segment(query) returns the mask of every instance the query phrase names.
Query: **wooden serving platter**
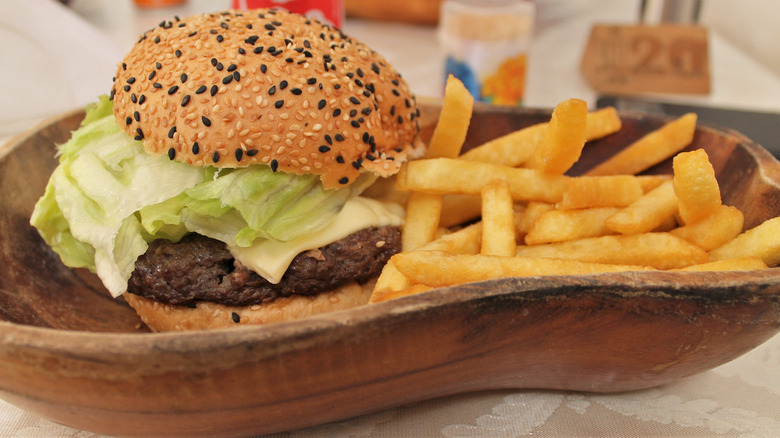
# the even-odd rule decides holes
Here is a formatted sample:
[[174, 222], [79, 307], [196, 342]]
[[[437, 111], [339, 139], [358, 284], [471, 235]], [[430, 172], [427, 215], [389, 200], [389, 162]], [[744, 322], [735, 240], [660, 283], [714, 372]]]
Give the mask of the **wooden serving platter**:
[[[656, 386], [711, 369], [749, 351], [780, 331], [780, 269], [725, 273], [628, 273], [542, 278], [510, 278], [460, 286], [287, 323], [201, 332], [151, 334], [122, 299], [112, 299], [91, 273], [65, 268], [29, 225], [30, 213], [56, 163], [54, 145], [65, 141], [84, 115], [75, 111], [46, 122], [0, 152], [0, 398], [68, 426], [114, 435], [254, 435], [311, 426], [449, 394], [500, 388], [529, 388], [605, 392], [626, 391]], [[780, 165], [767, 151], [734, 131], [700, 126], [691, 148], [706, 148], [720, 180], [724, 202], [744, 211], [747, 229], [780, 213]], [[548, 111], [476, 106], [467, 148], [521, 127], [550, 119]], [[574, 173], [583, 171], [665, 121], [660, 117], [625, 113], [621, 132], [588, 145]], [[423, 102], [424, 135], [429, 135], [439, 110], [439, 101]], [[650, 172], [669, 172], [671, 163], [662, 163]]]

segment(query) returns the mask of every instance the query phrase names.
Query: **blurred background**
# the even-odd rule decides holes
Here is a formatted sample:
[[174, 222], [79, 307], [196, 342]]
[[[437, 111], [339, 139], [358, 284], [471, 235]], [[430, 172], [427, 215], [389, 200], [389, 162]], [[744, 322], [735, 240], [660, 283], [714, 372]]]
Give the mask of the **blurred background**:
[[[593, 107], [608, 104], [651, 111], [680, 112], [679, 106], [705, 107], [712, 112], [700, 119], [722, 125], [727, 123], [753, 137], [777, 155], [780, 142], [770, 124], [780, 120], [780, 51], [776, 50], [780, 29], [774, 22], [780, 14], [780, 2], [757, 0], [514, 0], [340, 0], [343, 11], [342, 30], [380, 52], [402, 73], [416, 95], [441, 97], [448, 53], [468, 49], [471, 54], [486, 50], [520, 51], [523, 59], [497, 81], [508, 88], [507, 81], [522, 74], [521, 98], [507, 102], [537, 108], [551, 108], [564, 99], [575, 97], [586, 100]], [[99, 94], [109, 92], [115, 67], [142, 32], [173, 16], [226, 9], [253, 0], [4, 0], [0, 6], [0, 65], [0, 140], [29, 127], [41, 119], [88, 103]], [[592, 88], [583, 76], [580, 65], [591, 30], [595, 24], [637, 24], [641, 23], [678, 22], [705, 27], [709, 40], [710, 93], [704, 94], [670, 94], [605, 96]], [[524, 3], [527, 8], [518, 12], [526, 18], [505, 25], [503, 33], [489, 21], [476, 36], [490, 41], [467, 41], [478, 28], [473, 10], [458, 22], [459, 9], [447, 9], [446, 3], [479, 9], [497, 3]], [[745, 120], [757, 126], [734, 125], [741, 118], [733, 110], [749, 115]], [[494, 40], [498, 37], [514, 39], [500, 46]], [[171, 6], [154, 5], [170, 1]], [[141, 8], [138, 3], [152, 3]]]

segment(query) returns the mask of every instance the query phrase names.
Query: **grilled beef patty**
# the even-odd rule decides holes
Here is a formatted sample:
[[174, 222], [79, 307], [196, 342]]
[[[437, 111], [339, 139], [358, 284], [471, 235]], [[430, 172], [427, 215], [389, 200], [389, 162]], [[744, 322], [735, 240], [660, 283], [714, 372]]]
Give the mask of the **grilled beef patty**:
[[361, 284], [378, 275], [391, 256], [400, 251], [400, 230], [394, 226], [366, 228], [319, 249], [303, 252], [294, 258], [279, 284], [273, 284], [236, 261], [223, 242], [195, 234], [190, 234], [176, 243], [165, 240], [156, 240], [151, 243], [146, 253], [137, 260], [128, 285], [128, 292], [160, 302], [181, 305], [192, 305], [200, 301], [209, 301], [227, 305], [243, 306], [267, 302], [294, 294], [311, 295], [334, 289], [354, 280]]

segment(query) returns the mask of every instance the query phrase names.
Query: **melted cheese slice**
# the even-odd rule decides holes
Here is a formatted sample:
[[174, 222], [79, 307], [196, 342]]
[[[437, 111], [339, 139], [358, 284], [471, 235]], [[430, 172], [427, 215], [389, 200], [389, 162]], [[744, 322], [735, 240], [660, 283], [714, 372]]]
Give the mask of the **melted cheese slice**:
[[253, 270], [270, 282], [276, 284], [280, 281], [294, 257], [302, 252], [322, 247], [345, 237], [362, 229], [374, 226], [401, 226], [404, 220], [404, 211], [401, 206], [391, 203], [384, 203], [370, 198], [359, 197], [348, 200], [341, 211], [329, 225], [317, 232], [302, 236], [291, 241], [283, 242], [265, 239], [256, 239], [252, 246], [243, 248], [229, 245], [228, 247], [233, 256], [246, 267]]

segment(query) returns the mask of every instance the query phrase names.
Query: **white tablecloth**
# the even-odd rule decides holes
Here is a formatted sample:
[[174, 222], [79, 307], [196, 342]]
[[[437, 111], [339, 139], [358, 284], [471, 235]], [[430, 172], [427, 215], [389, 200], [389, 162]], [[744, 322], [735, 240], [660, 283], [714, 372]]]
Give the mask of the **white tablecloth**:
[[[703, 436], [736, 437], [780, 436], [780, 335], [749, 353], [710, 371], [659, 388], [623, 394], [601, 395], [562, 392], [507, 390], [458, 395], [397, 408], [333, 424], [279, 435], [295, 437], [324, 436], [390, 437], [407, 436], [488, 437], [541, 436]], [[594, 105], [596, 94], [586, 86], [577, 68], [587, 35], [593, 22], [628, 23], [636, 21], [638, 2], [619, 0], [538, 2], [539, 19], [529, 63], [526, 106], [550, 108], [565, 98], [579, 97]], [[46, 0], [5, 0], [0, 7], [0, 15], [9, 16], [23, 7], [41, 8], [50, 19], [58, 16], [82, 29], [80, 33], [67, 38], [88, 38], [99, 50], [75, 51], [73, 56], [96, 68], [110, 68], [111, 56], [121, 56], [142, 32], [174, 14], [185, 15], [191, 12], [216, 10], [229, 4], [228, 0], [194, 2], [169, 10], [137, 11], [129, 0], [72, 0], [71, 5], [78, 15]], [[691, 103], [780, 112], [780, 77], [716, 32], [711, 33], [713, 88], [710, 96], [685, 99]], [[387, 23], [348, 20], [344, 30], [384, 54], [404, 76], [418, 95], [439, 95], [442, 81], [442, 65], [434, 28]], [[95, 437], [92, 433], [62, 427], [0, 400], [0, 437]], [[108, 90], [100, 80], [78, 85], [72, 84], [72, 94], [64, 97], [63, 103], [78, 104]], [[36, 116], [13, 126], [18, 130], [35, 122]], [[0, 101], [3, 108], [26, 103], [6, 100]], [[82, 70], [86, 67], [64, 63], [64, 68]], [[0, 132], [0, 142], [10, 137], [12, 131]], [[40, 109], [38, 119], [51, 113]], [[8, 116], [0, 126], [11, 126]], [[67, 47], [77, 43], [73, 40], [62, 43]], [[95, 43], [96, 34], [106, 39]], [[27, 114], [35, 114], [33, 106]]]

